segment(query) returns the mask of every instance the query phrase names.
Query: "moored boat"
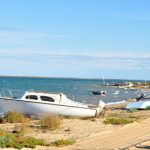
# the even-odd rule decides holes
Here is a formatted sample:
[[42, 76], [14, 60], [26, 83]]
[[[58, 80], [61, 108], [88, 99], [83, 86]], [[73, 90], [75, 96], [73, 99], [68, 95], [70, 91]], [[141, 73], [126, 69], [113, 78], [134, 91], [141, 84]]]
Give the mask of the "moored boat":
[[106, 95], [106, 91], [92, 91], [93, 95], [98, 95], [105, 96]]
[[79, 102], [74, 101], [67, 98], [65, 94], [61, 93], [51, 93], [43, 92], [27, 91], [20, 99], [11, 97], [12, 98], [4, 97], [0, 97], [0, 110], [3, 114], [4, 113], [8, 111], [17, 111], [26, 114], [31, 115], [42, 116], [46, 116], [52, 114], [64, 115], [69, 116], [89, 117], [92, 117], [98, 115], [102, 110], [105, 104], [103, 103], [105, 102], [100, 102], [99, 105], [94, 107], [90, 105]]

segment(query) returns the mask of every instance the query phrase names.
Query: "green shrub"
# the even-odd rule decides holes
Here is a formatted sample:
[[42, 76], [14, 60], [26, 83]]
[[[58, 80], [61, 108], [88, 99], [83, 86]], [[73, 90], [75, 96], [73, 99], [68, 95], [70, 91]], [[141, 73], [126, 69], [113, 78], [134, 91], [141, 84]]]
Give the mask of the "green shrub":
[[73, 145], [75, 142], [75, 140], [71, 139], [63, 140], [65, 139], [61, 139], [57, 140], [51, 143], [50, 145], [53, 146], [59, 146], [57, 147], [64, 146]]
[[122, 125], [128, 124], [133, 122], [133, 120], [127, 118], [123, 118], [113, 117], [112, 118], [108, 118], [104, 120], [104, 123], [107, 124]]
[[138, 110], [134, 108], [132, 108], [128, 110], [128, 112], [133, 113], [133, 112], [137, 112]]
[[35, 148], [37, 144], [38, 145], [43, 145], [43, 146], [48, 144], [45, 144], [43, 140], [30, 137], [23, 137], [21, 136], [19, 137], [20, 136], [14, 138], [14, 143], [13, 147], [16, 148], [18, 148], [19, 149], [24, 147], [29, 148]]
[[50, 116], [49, 116], [45, 118], [40, 119], [39, 124], [41, 128], [45, 131], [46, 129], [50, 130], [54, 130], [58, 128], [60, 126], [61, 122], [61, 118], [57, 116], [52, 115]]
[[7, 123], [5, 122], [12, 123], [18, 123], [22, 122], [25, 118], [24, 115], [18, 112], [12, 111], [14, 112], [9, 112], [11, 111], [7, 112], [4, 114], [3, 121], [3, 123]]
[[146, 110], [150, 110], [150, 106], [148, 106], [144, 109]]
[[1, 147], [3, 148], [8, 147], [8, 145], [13, 145], [10, 143], [13, 143], [13, 137], [15, 137], [11, 134], [6, 134], [5, 136], [1, 136], [0, 139], [0, 147]]
[[11, 134], [7, 134], [7, 135], [0, 137], [0, 147], [3, 148], [7, 148], [11, 147], [19, 149], [22, 149], [23, 147], [30, 148], [34, 148], [37, 146], [35, 145], [48, 146], [48, 144], [46, 144], [43, 140], [30, 137], [26, 137], [22, 136], [15, 134], [17, 135]]

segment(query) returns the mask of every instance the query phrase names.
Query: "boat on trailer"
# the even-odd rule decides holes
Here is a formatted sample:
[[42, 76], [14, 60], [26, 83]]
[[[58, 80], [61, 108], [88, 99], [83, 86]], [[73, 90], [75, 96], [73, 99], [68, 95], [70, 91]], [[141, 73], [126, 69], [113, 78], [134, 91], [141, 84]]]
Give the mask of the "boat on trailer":
[[105, 105], [106, 104], [102, 101], [100, 101], [98, 106], [95, 106], [79, 102], [74, 101], [69, 99], [65, 94], [61, 93], [56, 93], [40, 92], [32, 91], [28, 91], [24, 93], [24, 94], [21, 98], [11, 97], [0, 97], [0, 111], [3, 113], [10, 111], [15, 111], [20, 112], [24, 114], [39, 116], [47, 116], [53, 114], [69, 116], [89, 117], [93, 117], [100, 114], [100, 113]]

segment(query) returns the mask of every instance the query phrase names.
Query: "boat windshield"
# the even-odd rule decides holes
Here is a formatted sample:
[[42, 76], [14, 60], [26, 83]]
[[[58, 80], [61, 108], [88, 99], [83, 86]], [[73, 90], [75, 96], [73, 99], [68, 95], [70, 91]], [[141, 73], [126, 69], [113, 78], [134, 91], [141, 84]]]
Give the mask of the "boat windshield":
[[7, 97], [17, 99], [21, 99], [22, 95], [26, 92], [22, 90], [6, 89], [0, 89], [0, 97]]

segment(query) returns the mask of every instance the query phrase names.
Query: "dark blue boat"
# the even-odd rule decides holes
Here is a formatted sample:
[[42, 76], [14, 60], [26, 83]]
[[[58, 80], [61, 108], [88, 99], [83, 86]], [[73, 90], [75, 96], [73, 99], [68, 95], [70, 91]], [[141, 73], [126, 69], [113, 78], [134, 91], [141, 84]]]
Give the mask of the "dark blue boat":
[[106, 91], [93, 91], [91, 92], [95, 95], [99, 95], [104, 96], [106, 95]]

